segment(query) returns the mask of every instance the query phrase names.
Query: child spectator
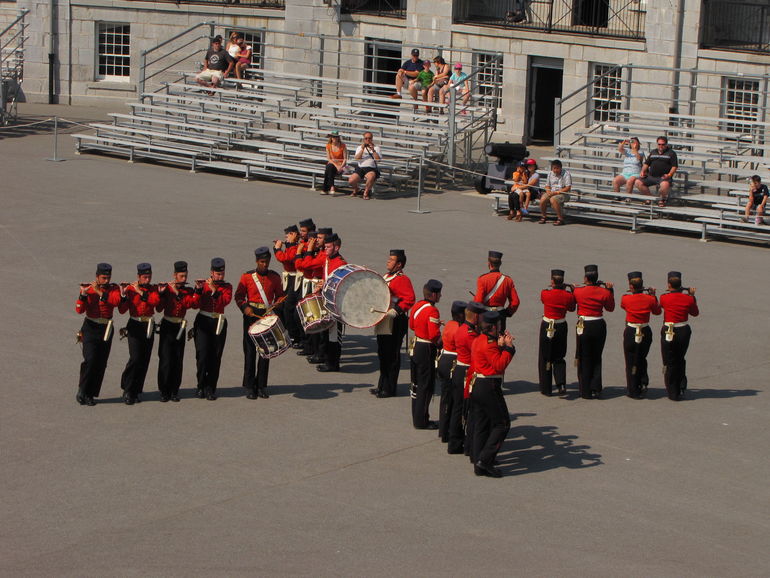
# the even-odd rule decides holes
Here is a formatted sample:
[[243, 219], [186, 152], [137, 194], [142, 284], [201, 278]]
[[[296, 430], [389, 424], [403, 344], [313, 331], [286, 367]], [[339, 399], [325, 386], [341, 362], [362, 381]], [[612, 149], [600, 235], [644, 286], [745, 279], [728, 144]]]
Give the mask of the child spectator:
[[[420, 71], [415, 80], [410, 82], [409, 88], [409, 92], [413, 99], [418, 99], [417, 94], [419, 90], [422, 95], [422, 100], [427, 101], [428, 90], [433, 82], [434, 74], [431, 70], [431, 63], [428, 59], [423, 62], [423, 69]], [[419, 108], [415, 105], [415, 111]]]

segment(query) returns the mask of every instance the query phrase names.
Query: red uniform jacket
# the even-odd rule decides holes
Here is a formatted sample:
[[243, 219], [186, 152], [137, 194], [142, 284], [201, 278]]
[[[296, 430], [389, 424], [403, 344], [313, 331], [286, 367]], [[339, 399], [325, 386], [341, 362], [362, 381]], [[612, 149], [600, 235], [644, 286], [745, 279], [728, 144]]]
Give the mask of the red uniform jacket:
[[299, 246], [295, 259], [295, 266], [296, 270], [302, 272], [304, 277], [307, 279], [321, 279], [323, 272], [319, 266], [312, 264], [319, 254], [323, 255], [323, 251], [319, 251], [307, 252], [307, 243], [302, 243], [302, 253], [299, 252]]
[[179, 289], [177, 295], [167, 288], [160, 296], [160, 304], [157, 311], [163, 311], [166, 316], [180, 318], [184, 317], [188, 309], [195, 309], [199, 307], [200, 301], [200, 296], [190, 287], [184, 286]]
[[458, 354], [457, 359], [458, 362], [470, 365], [471, 361], [471, 349], [473, 340], [479, 335], [475, 328], [466, 322], [461, 324], [454, 336], [455, 348]]
[[516, 352], [514, 347], [502, 347], [498, 346], [496, 338], [492, 338], [485, 334], [481, 334], [473, 341], [471, 353], [472, 357], [472, 362], [471, 371], [483, 376], [502, 375]]
[[431, 301], [421, 300], [414, 305], [410, 313], [409, 326], [412, 330], [417, 338], [427, 340], [437, 344], [441, 335], [440, 330], [440, 318], [439, 311]]
[[589, 285], [581, 287], [576, 287], [574, 291], [574, 296], [577, 303], [577, 312], [579, 316], [601, 317], [605, 308], [609, 312], [614, 311], [615, 305], [614, 296], [613, 292], [603, 287], [596, 285]]
[[283, 267], [286, 272], [293, 272], [297, 271], [296, 265], [297, 249], [298, 247], [296, 243], [285, 243], [282, 248], [274, 251], [276, 258], [283, 266]]
[[401, 270], [394, 275], [388, 274], [384, 275], [384, 279], [388, 285], [391, 296], [391, 306], [398, 311], [404, 313], [408, 312], [415, 302], [415, 293], [410, 279]]
[[[478, 277], [477, 284], [477, 288], [474, 300], [490, 307], [502, 307], [509, 301], [508, 311], [511, 314], [515, 313], [519, 306], [520, 302], [513, 280], [508, 276], [503, 274], [498, 271], [491, 271]], [[495, 286], [501, 276], [504, 278], [500, 286], [489, 299], [485, 299]]]
[[308, 257], [303, 260], [303, 265], [305, 268], [305, 277], [308, 277], [308, 268], [314, 272], [309, 278], [317, 278], [325, 281], [337, 268], [347, 264], [348, 262], [338, 253], [329, 259], [323, 250], [313, 257]]
[[446, 352], [456, 352], [455, 337], [460, 325], [457, 321], [453, 320], [447, 322], [442, 333], [442, 338], [443, 350]]
[[659, 315], [661, 312], [661, 308], [656, 297], [642, 292], [643, 293], [626, 294], [621, 297], [621, 308], [626, 311], [626, 323], [649, 323], [650, 314]]
[[101, 299], [93, 288], [89, 287], [80, 295], [85, 295], [85, 300], [79, 295], [74, 308], [79, 315], [85, 313], [86, 317], [96, 318], [113, 319], [113, 309], [119, 306], [121, 302], [120, 290], [118, 285], [110, 283], [102, 293]]
[[[277, 272], [268, 269], [265, 275], [259, 275], [255, 269], [243, 273], [241, 277], [234, 296], [237, 306], [242, 310], [251, 303], [265, 304], [267, 308], [274, 303], [277, 299], [284, 296], [281, 277]], [[269, 302], [265, 303], [254, 279], [255, 273]]]
[[223, 314], [225, 308], [232, 300], [233, 292], [231, 283], [225, 282], [220, 282], [216, 287], [216, 291], [212, 292], [209, 287], [208, 283], [204, 283], [203, 289], [195, 291], [200, 294], [200, 311], [213, 312]]
[[541, 301], [544, 305], [544, 311], [543, 315], [551, 319], [564, 319], [567, 311], [575, 311], [576, 305], [575, 296], [570, 292], [563, 289], [553, 288], [541, 291]]
[[125, 292], [126, 298], [118, 307], [120, 313], [124, 313], [128, 310], [130, 317], [151, 317], [157, 309], [160, 303], [160, 295], [157, 289], [157, 285], [151, 284], [143, 291], [138, 291], [132, 286], [126, 287]]
[[664, 311], [664, 322], [679, 323], [688, 321], [689, 315], [695, 316], [699, 316], [699, 310], [694, 296], [678, 291], [661, 294], [660, 301], [660, 305]]

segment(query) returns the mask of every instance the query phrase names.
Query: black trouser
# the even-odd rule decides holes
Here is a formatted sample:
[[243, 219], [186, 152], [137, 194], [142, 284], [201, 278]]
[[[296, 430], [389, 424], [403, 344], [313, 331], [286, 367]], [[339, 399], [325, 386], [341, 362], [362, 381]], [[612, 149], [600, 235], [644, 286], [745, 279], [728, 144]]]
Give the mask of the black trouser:
[[520, 197], [518, 191], [509, 192], [508, 196], [509, 210], [513, 212], [519, 212], [521, 207], [520, 204]]
[[408, 327], [408, 319], [406, 315], [402, 314], [398, 314], [393, 320], [392, 335], [378, 335], [377, 339], [380, 374], [378, 382], [378, 389], [387, 395], [393, 396], [397, 395], [397, 386], [401, 363], [401, 350]]
[[436, 346], [431, 343], [421, 342], [416, 342], [411, 360], [412, 386], [411, 399], [413, 424], [414, 428], [426, 428], [429, 423], [429, 407], [435, 388], [435, 378], [434, 363], [436, 355]]
[[98, 397], [99, 395], [111, 348], [114, 331], [110, 335], [107, 341], [104, 341], [104, 336], [107, 325], [94, 322], [86, 319], [81, 328], [82, 336], [82, 347], [83, 361], [80, 366], [79, 395], [86, 397]]
[[121, 378], [121, 387], [129, 398], [135, 399], [138, 395], [142, 393], [154, 342], [154, 330], [148, 339], [147, 334], [148, 323], [129, 319], [127, 326], [128, 333], [127, 337], [129, 349], [129, 359], [126, 365]]
[[258, 389], [263, 389], [267, 387], [270, 359], [258, 355], [258, 351], [254, 342], [249, 335], [248, 331], [250, 326], [257, 321], [256, 317], [243, 315], [243, 335], [244, 369], [242, 386], [249, 391], [254, 392]]
[[335, 184], [335, 179], [338, 173], [337, 167], [331, 163], [327, 163], [325, 170], [323, 188], [323, 192], [328, 192]]
[[673, 328], [674, 335], [671, 343], [665, 340], [667, 328], [665, 324], [661, 329], [661, 346], [662, 360], [664, 367], [664, 381], [669, 399], [677, 401], [687, 387], [686, 366], [685, 357], [688, 349], [692, 331], [689, 325]]
[[300, 342], [304, 337], [304, 333], [301, 326], [296, 306], [300, 298], [300, 291], [296, 286], [301, 284], [296, 273], [292, 273], [287, 277], [286, 298], [282, 306], [279, 310], [279, 315], [293, 342]]
[[636, 343], [635, 338], [636, 328], [627, 326], [626, 327], [623, 334], [623, 346], [625, 361], [627, 391], [627, 395], [631, 397], [639, 397], [643, 387], [649, 382], [647, 372], [647, 356], [649, 352], [652, 341], [652, 332], [649, 326], [641, 329], [642, 335], [642, 339], [641, 343]]
[[583, 335], [577, 335], [576, 357], [578, 361], [578, 378], [581, 397], [587, 399], [591, 399], [593, 393], [599, 393], [602, 389], [602, 356], [606, 338], [606, 323], [604, 319], [584, 321]]
[[186, 337], [185, 332], [177, 339], [181, 325], [180, 323], [176, 323], [163, 319], [160, 325], [160, 332], [158, 354], [159, 359], [158, 372], [158, 388], [162, 396], [170, 397], [178, 394], [181, 383], [183, 371], [183, 362]]
[[216, 330], [218, 319], [209, 317], [199, 313], [196, 317], [194, 327], [197, 372], [197, 388], [208, 394], [215, 393], [219, 377], [222, 355], [226, 341], [227, 333], [227, 321], [224, 319], [221, 333], [216, 336]]
[[498, 452], [510, 429], [510, 415], [502, 391], [502, 378], [485, 378], [478, 376], [475, 381], [471, 395], [473, 400], [474, 416], [473, 458], [474, 462], [479, 461], [488, 466], [492, 466]]
[[547, 335], [548, 322], [542, 320], [539, 333], [539, 342], [538, 365], [540, 392], [545, 395], [551, 395], [554, 381], [557, 387], [562, 387], [566, 385], [566, 365], [565, 358], [567, 347], [568, 328], [566, 322], [554, 323], [554, 336], [549, 339]]
[[452, 375], [452, 387], [455, 394], [456, 403], [450, 416], [448, 451], [460, 449], [464, 450], [465, 455], [471, 455], [473, 446], [472, 407], [470, 398], [465, 398], [464, 394], [465, 390], [465, 383], [468, 367], [467, 365], [461, 365], [457, 364]]
[[447, 443], [449, 436], [449, 424], [454, 400], [453, 395], [451, 375], [457, 358], [456, 353], [442, 353], [439, 358], [436, 373], [436, 377], [440, 387], [439, 422], [439, 428], [438, 433], [442, 442]]
[[[341, 344], [343, 324], [337, 320], [336, 326], [324, 331], [319, 334], [317, 355], [324, 360], [327, 365], [338, 369], [340, 365], [341, 351]], [[336, 330], [336, 340], [332, 340], [331, 333]]]

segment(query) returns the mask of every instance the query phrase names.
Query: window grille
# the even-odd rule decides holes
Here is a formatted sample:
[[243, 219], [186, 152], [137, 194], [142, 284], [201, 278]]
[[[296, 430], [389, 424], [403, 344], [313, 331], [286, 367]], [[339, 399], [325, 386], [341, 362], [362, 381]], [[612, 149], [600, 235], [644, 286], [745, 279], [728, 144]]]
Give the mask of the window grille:
[[251, 47], [252, 52], [251, 59], [251, 67], [256, 68], [262, 68], [263, 61], [264, 33], [260, 31], [247, 32], [236, 29], [226, 30], [226, 39], [229, 39], [232, 32], [238, 32], [242, 34], [246, 45]]
[[593, 69], [593, 92], [592, 99], [593, 117], [594, 121], [615, 121], [617, 117], [616, 111], [620, 109], [622, 105], [622, 93], [621, 89], [622, 81], [622, 70], [619, 66], [604, 64], [594, 64]]
[[98, 60], [97, 80], [115, 80], [128, 83], [130, 76], [130, 25], [126, 24], [106, 23], [97, 23], [97, 32]]
[[502, 108], [501, 98], [503, 78], [503, 66], [502, 57], [498, 58], [499, 54], [476, 52], [474, 55], [474, 69], [480, 70], [476, 77], [476, 92], [482, 96], [484, 104], [492, 108]]
[[[739, 121], [743, 120], [756, 122], [760, 120], [760, 84], [758, 80], [725, 77], [723, 81], [722, 106], [722, 118]], [[738, 122], [728, 122], [723, 124], [724, 129], [730, 132], [746, 133], [751, 131], [751, 125]]]

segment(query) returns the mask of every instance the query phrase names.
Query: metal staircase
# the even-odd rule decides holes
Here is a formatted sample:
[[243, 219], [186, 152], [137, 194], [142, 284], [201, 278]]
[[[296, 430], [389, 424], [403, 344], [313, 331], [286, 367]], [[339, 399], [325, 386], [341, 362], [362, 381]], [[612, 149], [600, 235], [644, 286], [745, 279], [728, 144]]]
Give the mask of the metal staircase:
[[25, 21], [29, 10], [22, 10], [0, 32], [0, 126], [6, 126], [16, 118], [17, 110], [17, 103], [23, 78], [24, 66], [24, 45], [28, 23]]

